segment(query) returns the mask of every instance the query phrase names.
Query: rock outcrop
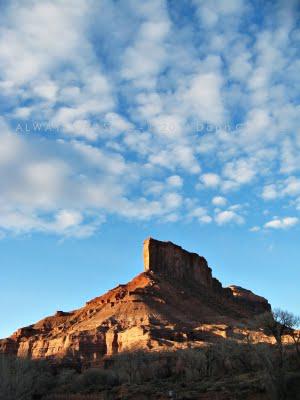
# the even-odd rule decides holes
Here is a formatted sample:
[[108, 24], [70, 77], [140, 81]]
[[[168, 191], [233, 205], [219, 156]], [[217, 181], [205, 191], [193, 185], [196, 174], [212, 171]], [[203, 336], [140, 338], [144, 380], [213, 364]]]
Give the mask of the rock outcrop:
[[[220, 282], [212, 276], [212, 272], [205, 259], [197, 254], [188, 252], [170, 242], [163, 242], [149, 238], [144, 243], [144, 272], [125, 285], [120, 285], [105, 294], [90, 301], [82, 308], [69, 312], [57, 311], [55, 315], [24, 328], [20, 329], [9, 338], [0, 340], [0, 352], [34, 359], [49, 358], [56, 361], [77, 362], [89, 364], [102, 362], [103, 358], [124, 351], [142, 349], [151, 351], [199, 346], [229, 338], [239, 341], [248, 336], [251, 329], [251, 321], [257, 314], [270, 310], [270, 306], [266, 299], [238, 286], [223, 288]], [[258, 340], [270, 340], [259, 332], [252, 332]]]
[[173, 280], [179, 280], [186, 283], [193, 281], [198, 283], [208, 288], [212, 288], [214, 284], [211, 268], [209, 268], [206, 259], [195, 253], [191, 253], [172, 243], [159, 241], [152, 238], [149, 238], [144, 241], [144, 248], [143, 252], [144, 256], [144, 268], [145, 272], [151, 271], [169, 278]]

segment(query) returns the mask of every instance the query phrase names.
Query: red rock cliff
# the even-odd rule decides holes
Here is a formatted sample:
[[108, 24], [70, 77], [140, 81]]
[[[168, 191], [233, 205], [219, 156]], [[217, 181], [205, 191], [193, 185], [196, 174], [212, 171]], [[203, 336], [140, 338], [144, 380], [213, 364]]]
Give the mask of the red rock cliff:
[[191, 253], [183, 249], [179, 246], [171, 242], [164, 242], [156, 240], [152, 238], [149, 238], [144, 241], [143, 256], [144, 254], [144, 268], [145, 272], [150, 271], [176, 280], [187, 281], [193, 281], [210, 288], [213, 286], [213, 281], [211, 269], [209, 268], [205, 258], [195, 253]]
[[204, 257], [191, 253], [170, 242], [163, 242], [150, 238], [144, 242], [144, 272], [125, 285], [120, 285], [106, 293], [88, 302], [82, 308], [68, 312], [59, 311], [55, 314], [27, 327], [20, 329], [8, 339], [0, 340], [0, 353], [13, 354], [21, 357], [40, 358], [49, 358], [57, 360], [77, 360], [90, 364], [100, 362], [106, 356], [120, 352], [141, 349], [150, 351], [200, 346], [206, 343], [229, 338], [239, 341], [246, 337], [251, 329], [251, 320], [256, 314], [269, 310], [271, 305], [265, 299], [237, 286], [223, 288], [220, 282], [212, 277], [212, 273]]

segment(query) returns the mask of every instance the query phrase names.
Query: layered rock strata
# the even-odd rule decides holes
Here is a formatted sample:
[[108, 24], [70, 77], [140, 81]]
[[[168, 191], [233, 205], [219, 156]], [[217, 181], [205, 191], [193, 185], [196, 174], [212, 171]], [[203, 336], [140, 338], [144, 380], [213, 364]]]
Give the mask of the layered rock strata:
[[270, 306], [266, 299], [238, 286], [223, 288], [220, 282], [212, 276], [212, 271], [204, 257], [191, 253], [170, 242], [163, 242], [150, 238], [144, 241], [144, 272], [125, 285], [120, 285], [105, 294], [87, 302], [82, 308], [68, 312], [58, 311], [53, 315], [27, 327], [20, 329], [7, 339], [0, 340], [0, 352], [34, 359], [49, 358], [56, 361], [77, 362], [89, 364], [101, 362], [104, 357], [126, 351], [142, 349], [152, 351], [199, 346], [229, 338], [240, 341], [247, 337], [251, 331], [256, 340], [269, 341], [261, 333], [252, 331], [251, 322], [257, 314], [270, 310]]

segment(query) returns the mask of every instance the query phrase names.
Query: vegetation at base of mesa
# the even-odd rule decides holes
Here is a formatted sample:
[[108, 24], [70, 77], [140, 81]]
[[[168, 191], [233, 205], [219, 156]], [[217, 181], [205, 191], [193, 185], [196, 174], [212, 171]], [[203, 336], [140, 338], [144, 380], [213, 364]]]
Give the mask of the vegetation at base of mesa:
[[293, 354], [296, 354], [296, 364], [299, 369], [300, 363], [300, 332], [295, 328], [298, 328], [300, 324], [300, 317], [296, 316], [286, 310], [276, 309], [272, 311], [261, 315], [257, 319], [257, 326], [262, 328], [266, 334], [273, 336], [275, 343], [273, 350], [275, 357], [275, 363], [266, 357], [263, 358], [263, 362], [268, 376], [274, 399], [283, 400], [287, 398], [288, 388], [288, 384], [287, 373], [289, 369], [289, 358], [287, 352], [292, 347], [284, 345], [284, 337], [290, 337], [294, 345], [293, 348]]
[[[70, 368], [55, 368], [44, 361], [35, 361], [5, 356], [0, 357], [0, 400], [32, 400], [36, 399], [63, 400], [67, 399], [66, 394], [74, 395], [69, 399], [103, 399], [108, 400], [117, 398], [118, 391], [150, 393], [167, 393], [169, 388], [184, 395], [175, 398], [196, 398], [197, 394], [214, 391], [218, 392], [223, 391], [233, 394], [235, 399], [247, 399], [246, 394], [260, 392], [266, 397], [259, 397], [272, 400], [300, 399], [300, 366], [298, 333], [293, 328], [300, 322], [290, 314], [276, 309], [273, 313], [261, 315], [256, 322], [265, 332], [275, 337], [276, 345], [246, 343], [240, 344], [229, 340], [203, 348], [151, 353], [141, 351], [116, 355], [105, 368], [90, 368], [79, 372]], [[284, 346], [283, 335], [291, 335], [291, 344]], [[123, 394], [121, 398], [134, 398]]]

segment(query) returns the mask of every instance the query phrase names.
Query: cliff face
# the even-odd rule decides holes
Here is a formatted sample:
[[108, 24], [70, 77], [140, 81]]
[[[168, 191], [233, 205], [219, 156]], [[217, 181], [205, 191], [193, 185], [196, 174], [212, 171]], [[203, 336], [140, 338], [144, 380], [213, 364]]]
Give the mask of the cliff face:
[[[35, 358], [52, 358], [56, 360], [79, 361], [85, 363], [98, 363], [105, 356], [128, 350], [145, 349], [149, 351], [199, 346], [212, 342], [229, 338], [239, 341], [247, 336], [251, 328], [249, 322], [256, 314], [269, 310], [270, 306], [267, 300], [245, 289], [235, 286], [224, 288], [218, 280], [212, 277], [212, 272], [204, 258], [194, 253], [190, 253], [170, 242], [162, 242], [149, 238], [144, 243], [144, 272], [125, 285], [120, 285], [103, 295], [88, 302], [81, 309], [68, 312], [59, 311], [54, 315], [27, 327], [20, 329], [9, 338], [0, 341], [0, 352]], [[252, 333], [259, 340], [270, 340], [257, 332]]]
[[212, 272], [207, 263], [206, 259], [195, 253], [191, 253], [174, 244], [171, 242], [164, 242], [149, 238], [144, 241], [144, 248], [143, 252], [144, 256], [144, 268], [145, 272], [151, 271], [159, 274], [174, 280], [179, 280], [183, 282], [187, 282], [194, 281], [208, 288], [213, 288], [213, 283]]
[[207, 292], [221, 298], [226, 298], [230, 301], [234, 300], [236, 303], [243, 304], [246, 310], [250, 308], [256, 312], [263, 312], [271, 309], [266, 299], [253, 293], [249, 290], [233, 285], [227, 288], [223, 288], [219, 280], [212, 276], [212, 270], [209, 266], [205, 258], [195, 253], [191, 253], [183, 249], [179, 246], [171, 242], [164, 242], [149, 238], [144, 241], [143, 251], [144, 265], [144, 271], [156, 274], [174, 282], [181, 282], [181, 284], [191, 286], [199, 285], [199, 290], [205, 288]]

